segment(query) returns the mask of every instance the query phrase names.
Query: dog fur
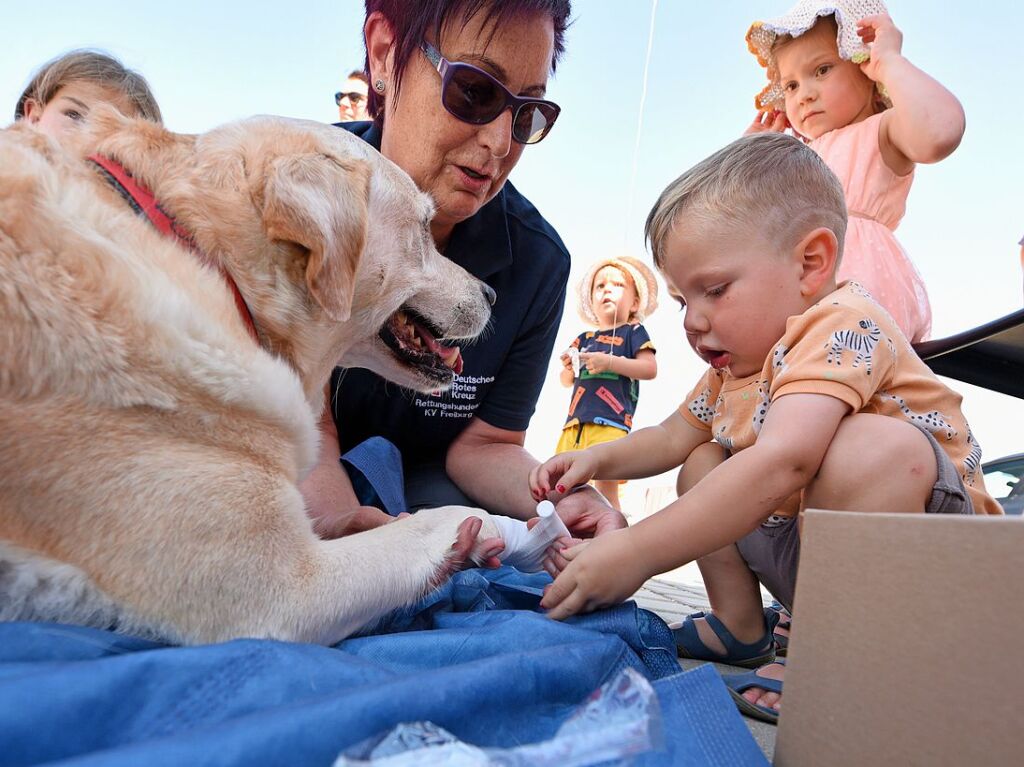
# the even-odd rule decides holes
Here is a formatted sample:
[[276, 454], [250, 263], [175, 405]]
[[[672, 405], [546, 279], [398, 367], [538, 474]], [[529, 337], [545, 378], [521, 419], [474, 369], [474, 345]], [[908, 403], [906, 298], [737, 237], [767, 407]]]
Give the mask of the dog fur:
[[[187, 643], [219, 641], [243, 635], [333, 644], [389, 611], [414, 601], [447, 573], [458, 526], [472, 514], [485, 520], [477, 544], [497, 531], [484, 511], [446, 507], [339, 540], [319, 540], [313, 532], [297, 485], [315, 462], [326, 381], [335, 364], [369, 367], [403, 385], [422, 390], [441, 389], [452, 380], [448, 369], [414, 364], [389, 349], [378, 333], [402, 306], [413, 310], [449, 339], [474, 338], [488, 322], [490, 290], [437, 252], [429, 235], [432, 203], [403, 172], [348, 132], [320, 124], [265, 117], [242, 121], [199, 136], [174, 135], [157, 125], [97, 108], [79, 145], [66, 150], [25, 126], [0, 132], [0, 619], [73, 622]], [[94, 151], [117, 160], [146, 186], [211, 259], [234, 278], [254, 317], [260, 343], [250, 337], [223, 276], [139, 217], [83, 158]]]

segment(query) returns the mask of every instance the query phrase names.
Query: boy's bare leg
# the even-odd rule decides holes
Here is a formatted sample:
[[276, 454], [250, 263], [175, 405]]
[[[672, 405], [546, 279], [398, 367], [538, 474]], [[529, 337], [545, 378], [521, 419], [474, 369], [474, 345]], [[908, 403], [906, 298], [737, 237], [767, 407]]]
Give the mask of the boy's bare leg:
[[594, 484], [596, 488], [607, 500], [610, 505], [617, 510], [621, 511], [619, 495], [619, 484], [618, 480], [594, 480]]
[[[713, 613], [718, 617], [737, 640], [743, 643], [754, 643], [764, 635], [765, 623], [758, 581], [741, 556], [735, 545], [730, 545], [696, 560], [704, 581]], [[680, 496], [698, 483], [702, 478], [726, 459], [727, 455], [719, 444], [711, 442], [696, 448], [687, 459], [677, 478], [677, 492]], [[718, 637], [702, 618], [694, 620], [700, 640], [713, 651], [724, 654], [726, 650]]]
[[[923, 513], [931, 496], [938, 470], [931, 444], [922, 432], [910, 424], [892, 417], [860, 413], [843, 419], [830, 445], [817, 475], [804, 492], [804, 507], [864, 512]], [[770, 708], [780, 709], [781, 695], [752, 687], [742, 694], [750, 702]], [[757, 670], [757, 674], [772, 679], [783, 679], [785, 667], [779, 664], [770, 664]]]

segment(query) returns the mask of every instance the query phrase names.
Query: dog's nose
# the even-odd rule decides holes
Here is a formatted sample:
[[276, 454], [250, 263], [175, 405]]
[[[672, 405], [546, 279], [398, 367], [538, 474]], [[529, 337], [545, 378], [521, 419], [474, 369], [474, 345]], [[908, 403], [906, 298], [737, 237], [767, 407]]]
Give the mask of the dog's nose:
[[481, 289], [489, 305], [493, 306], [496, 302], [497, 297], [495, 292], [490, 286], [485, 283], [481, 282]]

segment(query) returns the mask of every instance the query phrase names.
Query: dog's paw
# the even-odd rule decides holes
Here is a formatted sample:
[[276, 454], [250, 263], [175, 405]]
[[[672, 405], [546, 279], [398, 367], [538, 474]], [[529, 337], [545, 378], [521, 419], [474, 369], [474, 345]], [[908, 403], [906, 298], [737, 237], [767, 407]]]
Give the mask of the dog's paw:
[[430, 550], [437, 551], [442, 555], [433, 579], [437, 583], [443, 582], [454, 573], [466, 567], [481, 566], [495, 566], [499, 564], [496, 557], [505, 546], [498, 528], [489, 514], [480, 509], [457, 506], [448, 506], [422, 510], [409, 519], [399, 523], [422, 528], [422, 535]]

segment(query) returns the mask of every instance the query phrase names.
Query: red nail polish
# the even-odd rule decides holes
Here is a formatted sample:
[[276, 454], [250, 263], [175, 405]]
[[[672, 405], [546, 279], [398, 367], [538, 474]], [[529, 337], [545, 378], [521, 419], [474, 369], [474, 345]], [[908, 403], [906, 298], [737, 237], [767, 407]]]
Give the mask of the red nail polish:
[[560, 493], [565, 493], [565, 489], [564, 485], [558, 484], [556, 490]]

